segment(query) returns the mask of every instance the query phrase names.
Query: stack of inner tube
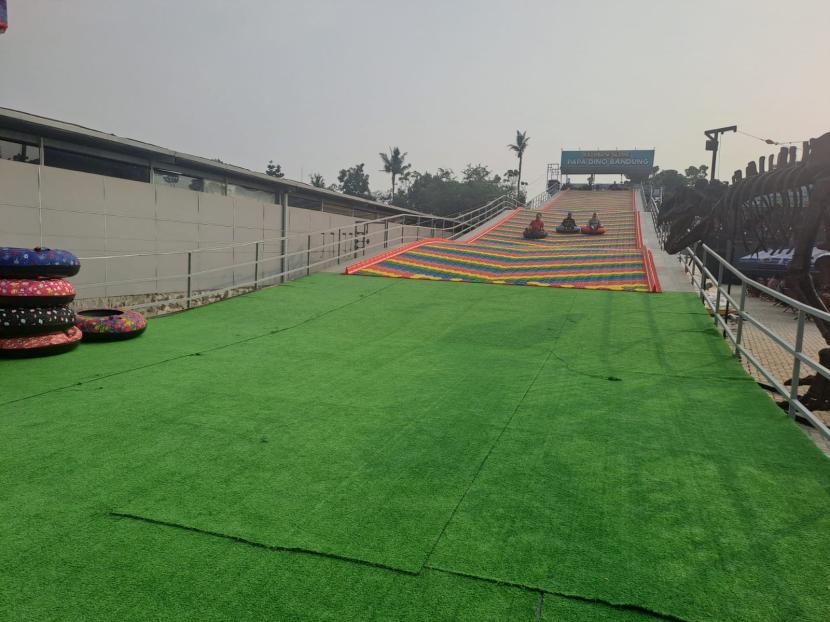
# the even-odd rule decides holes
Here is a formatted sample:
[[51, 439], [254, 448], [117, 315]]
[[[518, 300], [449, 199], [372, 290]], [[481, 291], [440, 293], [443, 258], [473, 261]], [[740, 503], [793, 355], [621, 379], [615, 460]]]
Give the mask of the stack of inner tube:
[[67, 306], [76, 296], [75, 288], [65, 278], [77, 274], [80, 268], [79, 258], [67, 251], [38, 248], [32, 249], [8, 247], [0, 247], [0, 357], [26, 357], [56, 354], [70, 350], [76, 346], [83, 335], [75, 325], [76, 320], [74, 312]]

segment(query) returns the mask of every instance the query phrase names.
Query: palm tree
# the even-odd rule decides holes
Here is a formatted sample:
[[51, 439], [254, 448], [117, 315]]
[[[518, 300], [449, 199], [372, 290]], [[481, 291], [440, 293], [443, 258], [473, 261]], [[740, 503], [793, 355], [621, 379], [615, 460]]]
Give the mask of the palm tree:
[[407, 152], [402, 153], [398, 147], [390, 147], [390, 154], [379, 153], [384, 165], [383, 172], [391, 173], [392, 179], [392, 201], [394, 201], [395, 193], [395, 184], [397, 176], [405, 174], [407, 170], [411, 168], [411, 164], [405, 164], [404, 162]]
[[529, 138], [526, 131], [521, 132], [517, 129], [516, 136], [516, 143], [508, 145], [508, 148], [516, 153], [519, 161], [517, 180], [517, 200], [521, 193], [521, 176], [523, 156], [524, 152], [527, 147], [529, 142]]

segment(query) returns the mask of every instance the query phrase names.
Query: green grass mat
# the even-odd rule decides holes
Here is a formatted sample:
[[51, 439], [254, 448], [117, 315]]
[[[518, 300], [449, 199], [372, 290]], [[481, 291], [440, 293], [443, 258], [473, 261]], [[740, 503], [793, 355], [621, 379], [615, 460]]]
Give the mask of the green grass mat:
[[[430, 566], [624, 604], [630, 604], [691, 620], [823, 620], [828, 616], [825, 560], [830, 558], [830, 464], [753, 383], [740, 378], [740, 370], [702, 314], [675, 315], [671, 327], [659, 326], [664, 340], [646, 349], [638, 339], [653, 328], [626, 321], [617, 333], [599, 330], [578, 299], [567, 331], [449, 525], [430, 562]], [[674, 360], [680, 350], [686, 359], [706, 361], [705, 380], [692, 377]]]
[[0, 404], [75, 384], [212, 349], [286, 329], [315, 317], [347, 306], [388, 287], [388, 282], [365, 279], [350, 279], [358, 282], [323, 288], [314, 279], [301, 279], [279, 287], [279, 295], [274, 288], [176, 314], [149, 320], [148, 330], [138, 339], [123, 342], [83, 344], [71, 352], [60, 356], [25, 360], [0, 360], [0, 376], [10, 379], [1, 385]]
[[[501, 620], [533, 622], [539, 595], [532, 591], [430, 571], [413, 576], [326, 558], [271, 551], [185, 531], [131, 521], [78, 513], [49, 518], [50, 538], [44, 532], [15, 566], [9, 566], [10, 551], [5, 543], [0, 553], [0, 616], [3, 620], [124, 621], [164, 620], [177, 621], [278, 620], [328, 621], [401, 620], [416, 622]], [[35, 523], [46, 517], [28, 517], [30, 537], [35, 538]]]
[[[318, 275], [281, 287], [151, 322], [147, 335], [135, 341], [91, 347], [53, 359], [0, 363], [0, 619], [85, 619], [536, 620], [651, 620], [650, 609], [690, 620], [824, 620], [828, 615], [829, 462], [741, 371], [694, 297], [489, 286]], [[202, 530], [206, 533], [110, 515], [113, 510]], [[562, 596], [556, 593], [642, 607], [634, 611]], [[273, 547], [256, 547], [221, 535]]]

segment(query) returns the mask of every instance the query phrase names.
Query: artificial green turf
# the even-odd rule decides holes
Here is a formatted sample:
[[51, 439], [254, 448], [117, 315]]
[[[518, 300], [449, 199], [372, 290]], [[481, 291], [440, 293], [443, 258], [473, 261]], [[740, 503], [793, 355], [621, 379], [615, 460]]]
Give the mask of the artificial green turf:
[[136, 341], [84, 347], [67, 356], [0, 365], [0, 529], [0, 618], [155, 619], [535, 619], [540, 591], [546, 591], [541, 620], [646, 620], [652, 610], [691, 620], [826, 620], [830, 464], [742, 372], [692, 295], [652, 295], [318, 276], [151, 323], [146, 335]]

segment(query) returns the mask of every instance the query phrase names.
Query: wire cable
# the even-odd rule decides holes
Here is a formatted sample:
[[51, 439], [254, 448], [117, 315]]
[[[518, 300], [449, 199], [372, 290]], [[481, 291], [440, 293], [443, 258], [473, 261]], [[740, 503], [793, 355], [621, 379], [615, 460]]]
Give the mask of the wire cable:
[[740, 130], [736, 130], [736, 132], [755, 139], [770, 145], [782, 146], [789, 145], [796, 145], [806, 141], [789, 141], [783, 142], [775, 141], [771, 139], [767, 138], [765, 139], [755, 135]]

